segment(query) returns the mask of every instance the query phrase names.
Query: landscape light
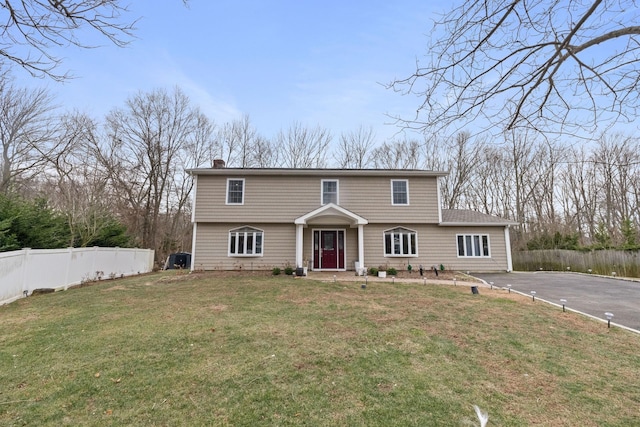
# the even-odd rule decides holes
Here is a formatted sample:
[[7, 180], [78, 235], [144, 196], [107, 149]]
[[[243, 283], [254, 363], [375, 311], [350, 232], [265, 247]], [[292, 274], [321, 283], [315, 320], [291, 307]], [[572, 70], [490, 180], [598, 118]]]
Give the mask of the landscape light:
[[454, 276], [453, 280], [454, 286], [457, 286], [457, 280]]
[[531, 291], [531, 294], [533, 298], [533, 302], [535, 302], [535, 299], [536, 291]]
[[511, 289], [512, 285], [511, 284], [507, 284], [508, 292], [511, 293]]
[[610, 328], [610, 324], [611, 320], [614, 316], [613, 313], [607, 312], [606, 311], [605, 315], [607, 319], [608, 327], [609, 328]]
[[396, 283], [395, 282], [395, 276], [392, 276], [392, 284]]
[[563, 312], [565, 312], [565, 306], [567, 302], [567, 300], [565, 299], [560, 299], [561, 305], [562, 303]]
[[333, 280], [335, 284], [336, 281], [336, 275], [333, 275]]
[[493, 281], [492, 281], [488, 282], [490, 283], [490, 288], [492, 291], [494, 283]]

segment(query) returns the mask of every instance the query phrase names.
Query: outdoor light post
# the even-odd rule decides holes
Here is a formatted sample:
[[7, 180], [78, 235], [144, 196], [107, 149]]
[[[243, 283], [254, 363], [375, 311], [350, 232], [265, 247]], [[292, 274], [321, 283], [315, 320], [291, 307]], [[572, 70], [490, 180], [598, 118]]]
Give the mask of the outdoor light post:
[[607, 319], [608, 328], [610, 328], [610, 324], [611, 320], [614, 316], [613, 313], [607, 312], [606, 311], [605, 315]]
[[560, 299], [561, 305], [562, 303], [563, 312], [565, 312], [565, 306], [567, 302], [567, 300], [565, 299]]
[[535, 299], [536, 291], [531, 291], [531, 294], [533, 298], [533, 302], [535, 302]]

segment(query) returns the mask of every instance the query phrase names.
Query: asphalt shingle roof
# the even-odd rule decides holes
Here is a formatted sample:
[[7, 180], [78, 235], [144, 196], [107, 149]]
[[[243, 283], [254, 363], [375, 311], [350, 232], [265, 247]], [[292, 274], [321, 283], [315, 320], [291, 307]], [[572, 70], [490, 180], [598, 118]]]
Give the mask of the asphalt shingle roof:
[[517, 222], [499, 217], [470, 210], [450, 209], [442, 209], [442, 221], [440, 225], [497, 225], [517, 225]]

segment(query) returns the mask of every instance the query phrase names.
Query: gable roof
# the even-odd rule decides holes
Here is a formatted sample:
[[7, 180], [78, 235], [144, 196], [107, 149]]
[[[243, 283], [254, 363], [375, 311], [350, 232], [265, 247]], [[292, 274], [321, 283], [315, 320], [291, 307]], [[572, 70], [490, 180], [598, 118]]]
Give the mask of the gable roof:
[[368, 224], [368, 221], [364, 218], [340, 206], [333, 203], [329, 203], [314, 210], [300, 217], [295, 219], [294, 223], [300, 225], [306, 225], [310, 220], [317, 219], [324, 217], [339, 217], [352, 224], [352, 226]]
[[448, 172], [413, 169], [342, 169], [320, 168], [195, 168], [186, 170], [190, 175], [239, 176], [258, 176], [262, 175], [273, 176], [290, 176], [294, 177], [303, 176], [318, 176], [322, 177], [333, 176], [337, 177], [344, 176], [373, 176], [396, 177], [410, 177], [414, 176], [423, 177], [438, 177], [448, 175]]
[[442, 209], [442, 222], [438, 225], [443, 226], [505, 226], [518, 225], [519, 223], [511, 220], [470, 210], [450, 209]]

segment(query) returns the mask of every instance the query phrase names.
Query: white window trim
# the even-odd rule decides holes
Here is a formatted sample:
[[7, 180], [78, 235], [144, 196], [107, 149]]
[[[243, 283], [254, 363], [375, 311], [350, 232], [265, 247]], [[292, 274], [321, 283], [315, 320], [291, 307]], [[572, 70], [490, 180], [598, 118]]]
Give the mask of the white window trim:
[[[410, 204], [409, 189], [409, 180], [405, 179], [392, 179], [390, 184], [391, 192], [391, 204], [394, 206], [409, 206]], [[393, 186], [394, 182], [405, 182], [406, 185], [407, 203], [394, 203], [394, 190]]]
[[[383, 231], [382, 235], [383, 239], [383, 252], [385, 258], [415, 258], [419, 257], [419, 249], [418, 232], [415, 230], [400, 226], [398, 226]], [[411, 234], [415, 235], [415, 246], [416, 254], [386, 254], [386, 234], [397, 229], [401, 229], [405, 231], [401, 235], [407, 234], [407, 232], [411, 233]]]
[[[456, 234], [456, 253], [458, 258], [491, 258], [491, 243], [489, 234], [471, 233], [466, 234]], [[482, 237], [487, 237], [488, 255], [484, 255], [482, 252], [480, 255], [468, 255], [469, 251], [467, 247], [467, 242], [466, 237], [471, 235], [472, 241], [472, 247], [474, 237], [477, 236], [480, 238], [480, 249], [483, 253], [482, 247]], [[459, 253], [458, 240], [461, 235], [463, 238], [463, 242], [465, 255], [460, 255]], [[471, 252], [473, 252], [473, 248], [471, 248]]]
[[[242, 227], [235, 228], [228, 231], [228, 243], [227, 247], [228, 251], [228, 257], [234, 257], [232, 258], [241, 257], [263, 257], [265, 249], [265, 235], [264, 230], [249, 226], [244, 226]], [[235, 233], [246, 228], [253, 230], [252, 232], [246, 231], [244, 233], [244, 253], [239, 254], [231, 252], [231, 248], [232, 234], [234, 234], [232, 238], [235, 238]], [[248, 233], [254, 233], [254, 253], [248, 254], [246, 253], [247, 237]], [[261, 233], [262, 237], [261, 248], [261, 252], [257, 254], [255, 252], [255, 233]], [[236, 249], [237, 251], [237, 244]]]
[[338, 179], [322, 179], [321, 182], [320, 196], [322, 205], [328, 204], [324, 202], [324, 183], [327, 182], [335, 182], [336, 184], [336, 200], [335, 204], [339, 206], [339, 197], [340, 193], [339, 189], [340, 185]]
[[[225, 196], [225, 204], [228, 205], [244, 205], [245, 196], [246, 190], [246, 186], [245, 179], [243, 178], [227, 178], [227, 182]], [[242, 181], [242, 202], [238, 203], [230, 203], [229, 200], [229, 189], [230, 181]]]

